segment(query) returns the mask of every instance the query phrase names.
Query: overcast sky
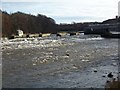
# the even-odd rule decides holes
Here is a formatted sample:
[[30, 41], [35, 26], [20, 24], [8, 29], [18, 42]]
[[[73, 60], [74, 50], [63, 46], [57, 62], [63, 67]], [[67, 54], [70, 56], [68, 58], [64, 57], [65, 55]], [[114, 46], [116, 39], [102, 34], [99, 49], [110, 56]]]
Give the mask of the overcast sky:
[[118, 15], [118, 1], [120, 0], [20, 0], [18, 3], [18, 0], [2, 0], [2, 10], [4, 10], [10, 13], [12, 13], [18, 11], [24, 12], [30, 14], [28, 13], [36, 15], [39, 14], [37, 13], [42, 14], [51, 17], [58, 23], [65, 23], [78, 22], [95, 21], [102, 21], [106, 19], [113, 18], [117, 15]]

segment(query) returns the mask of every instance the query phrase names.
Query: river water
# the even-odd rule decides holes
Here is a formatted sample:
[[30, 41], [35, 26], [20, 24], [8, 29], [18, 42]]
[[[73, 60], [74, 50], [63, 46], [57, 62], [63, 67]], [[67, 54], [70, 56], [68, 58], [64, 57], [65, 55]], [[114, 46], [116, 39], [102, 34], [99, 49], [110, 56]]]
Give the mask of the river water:
[[[3, 78], [2, 82], [2, 86], [5, 88], [91, 88], [91, 87], [95, 88], [99, 87], [100, 88], [104, 88], [106, 80], [108, 80], [107, 74], [111, 72], [113, 73], [115, 77], [117, 77], [118, 71], [118, 39], [105, 39], [98, 36], [86, 36], [77, 35], [75, 36], [70, 36], [58, 37], [54, 36], [38, 38], [21, 38], [10, 40], [3, 40], [2, 43], [2, 71], [3, 73], [2, 78]], [[94, 70], [98, 70], [95, 74]]]

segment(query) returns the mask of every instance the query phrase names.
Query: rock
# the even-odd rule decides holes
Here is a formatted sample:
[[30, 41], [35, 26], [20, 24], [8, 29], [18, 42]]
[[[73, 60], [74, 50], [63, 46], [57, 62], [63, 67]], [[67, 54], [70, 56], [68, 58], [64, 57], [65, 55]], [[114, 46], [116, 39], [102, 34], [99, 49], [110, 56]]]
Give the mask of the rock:
[[37, 42], [39, 40], [36, 38], [35, 37], [34, 42]]
[[113, 78], [113, 82], [116, 81], [116, 78]]
[[26, 38], [23, 40], [26, 42], [28, 42]]
[[94, 72], [97, 72], [97, 70], [94, 70]]
[[77, 34], [73, 32], [74, 33], [70, 33], [70, 36], [73, 36]]
[[110, 83], [111, 82], [107, 80], [106, 83]]
[[2, 47], [2, 51], [3, 50], [6, 48]]
[[74, 69], [78, 69], [79, 68], [75, 65], [74, 64], [72, 68]]
[[104, 74], [102, 77], [106, 77]]
[[70, 56], [67, 52], [66, 56]]
[[84, 62], [88, 62], [90, 60], [81, 60]]
[[69, 56], [60, 56], [63, 58], [69, 58]]
[[34, 66], [37, 64], [33, 63], [33, 67]]
[[117, 63], [112, 63], [113, 66], [117, 66]]
[[94, 68], [93, 71], [96, 72], [97, 72], [97, 69]]
[[113, 76], [112, 72], [110, 72], [107, 76], [110, 78], [114, 77]]
[[61, 36], [58, 32], [58, 34], [55, 35], [61, 37]]

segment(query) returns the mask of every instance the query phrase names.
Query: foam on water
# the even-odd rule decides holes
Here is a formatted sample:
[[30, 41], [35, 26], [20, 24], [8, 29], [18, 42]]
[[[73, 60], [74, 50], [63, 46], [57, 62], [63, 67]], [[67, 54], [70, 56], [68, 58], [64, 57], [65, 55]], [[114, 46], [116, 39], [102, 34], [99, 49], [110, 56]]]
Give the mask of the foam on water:
[[104, 38], [98, 37], [90, 37], [92, 38], [88, 37], [90, 38], [87, 37], [83, 38], [77, 37], [73, 37], [59, 38], [55, 38], [57, 39], [50, 37], [52, 38], [18, 38], [10, 40], [3, 40], [2, 44], [4, 48], [4, 46], [7, 48], [11, 48], [12, 49], [17, 48], [17, 49], [21, 48], [25, 48], [38, 47], [55, 47], [58, 46], [56, 47], [63, 45], [71, 45], [76, 42], [90, 41], [95, 40], [101, 40]]
[[96, 37], [98, 38], [88, 38], [85, 40], [101, 40], [105, 38], [100, 37]]
[[74, 38], [71, 40], [77, 42], [88, 41], [99, 40], [103, 40], [105, 38], [99, 37], [95, 37], [91, 38], [83, 38], [85, 39], [78, 38]]

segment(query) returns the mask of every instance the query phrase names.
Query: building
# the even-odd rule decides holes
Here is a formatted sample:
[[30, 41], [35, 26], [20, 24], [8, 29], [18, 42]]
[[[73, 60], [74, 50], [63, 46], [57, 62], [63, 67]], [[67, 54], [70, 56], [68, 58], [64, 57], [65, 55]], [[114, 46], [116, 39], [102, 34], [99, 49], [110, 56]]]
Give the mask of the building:
[[17, 35], [20, 37], [22, 37], [24, 33], [23, 32], [22, 30], [18, 29], [17, 31]]
[[119, 31], [119, 27], [117, 26], [120, 26], [120, 24], [118, 23], [116, 24], [99, 24], [89, 25], [88, 27], [84, 28], [84, 33], [87, 34], [101, 34], [108, 33], [112, 31], [112, 32], [115, 31], [113, 32], [118, 32]]

